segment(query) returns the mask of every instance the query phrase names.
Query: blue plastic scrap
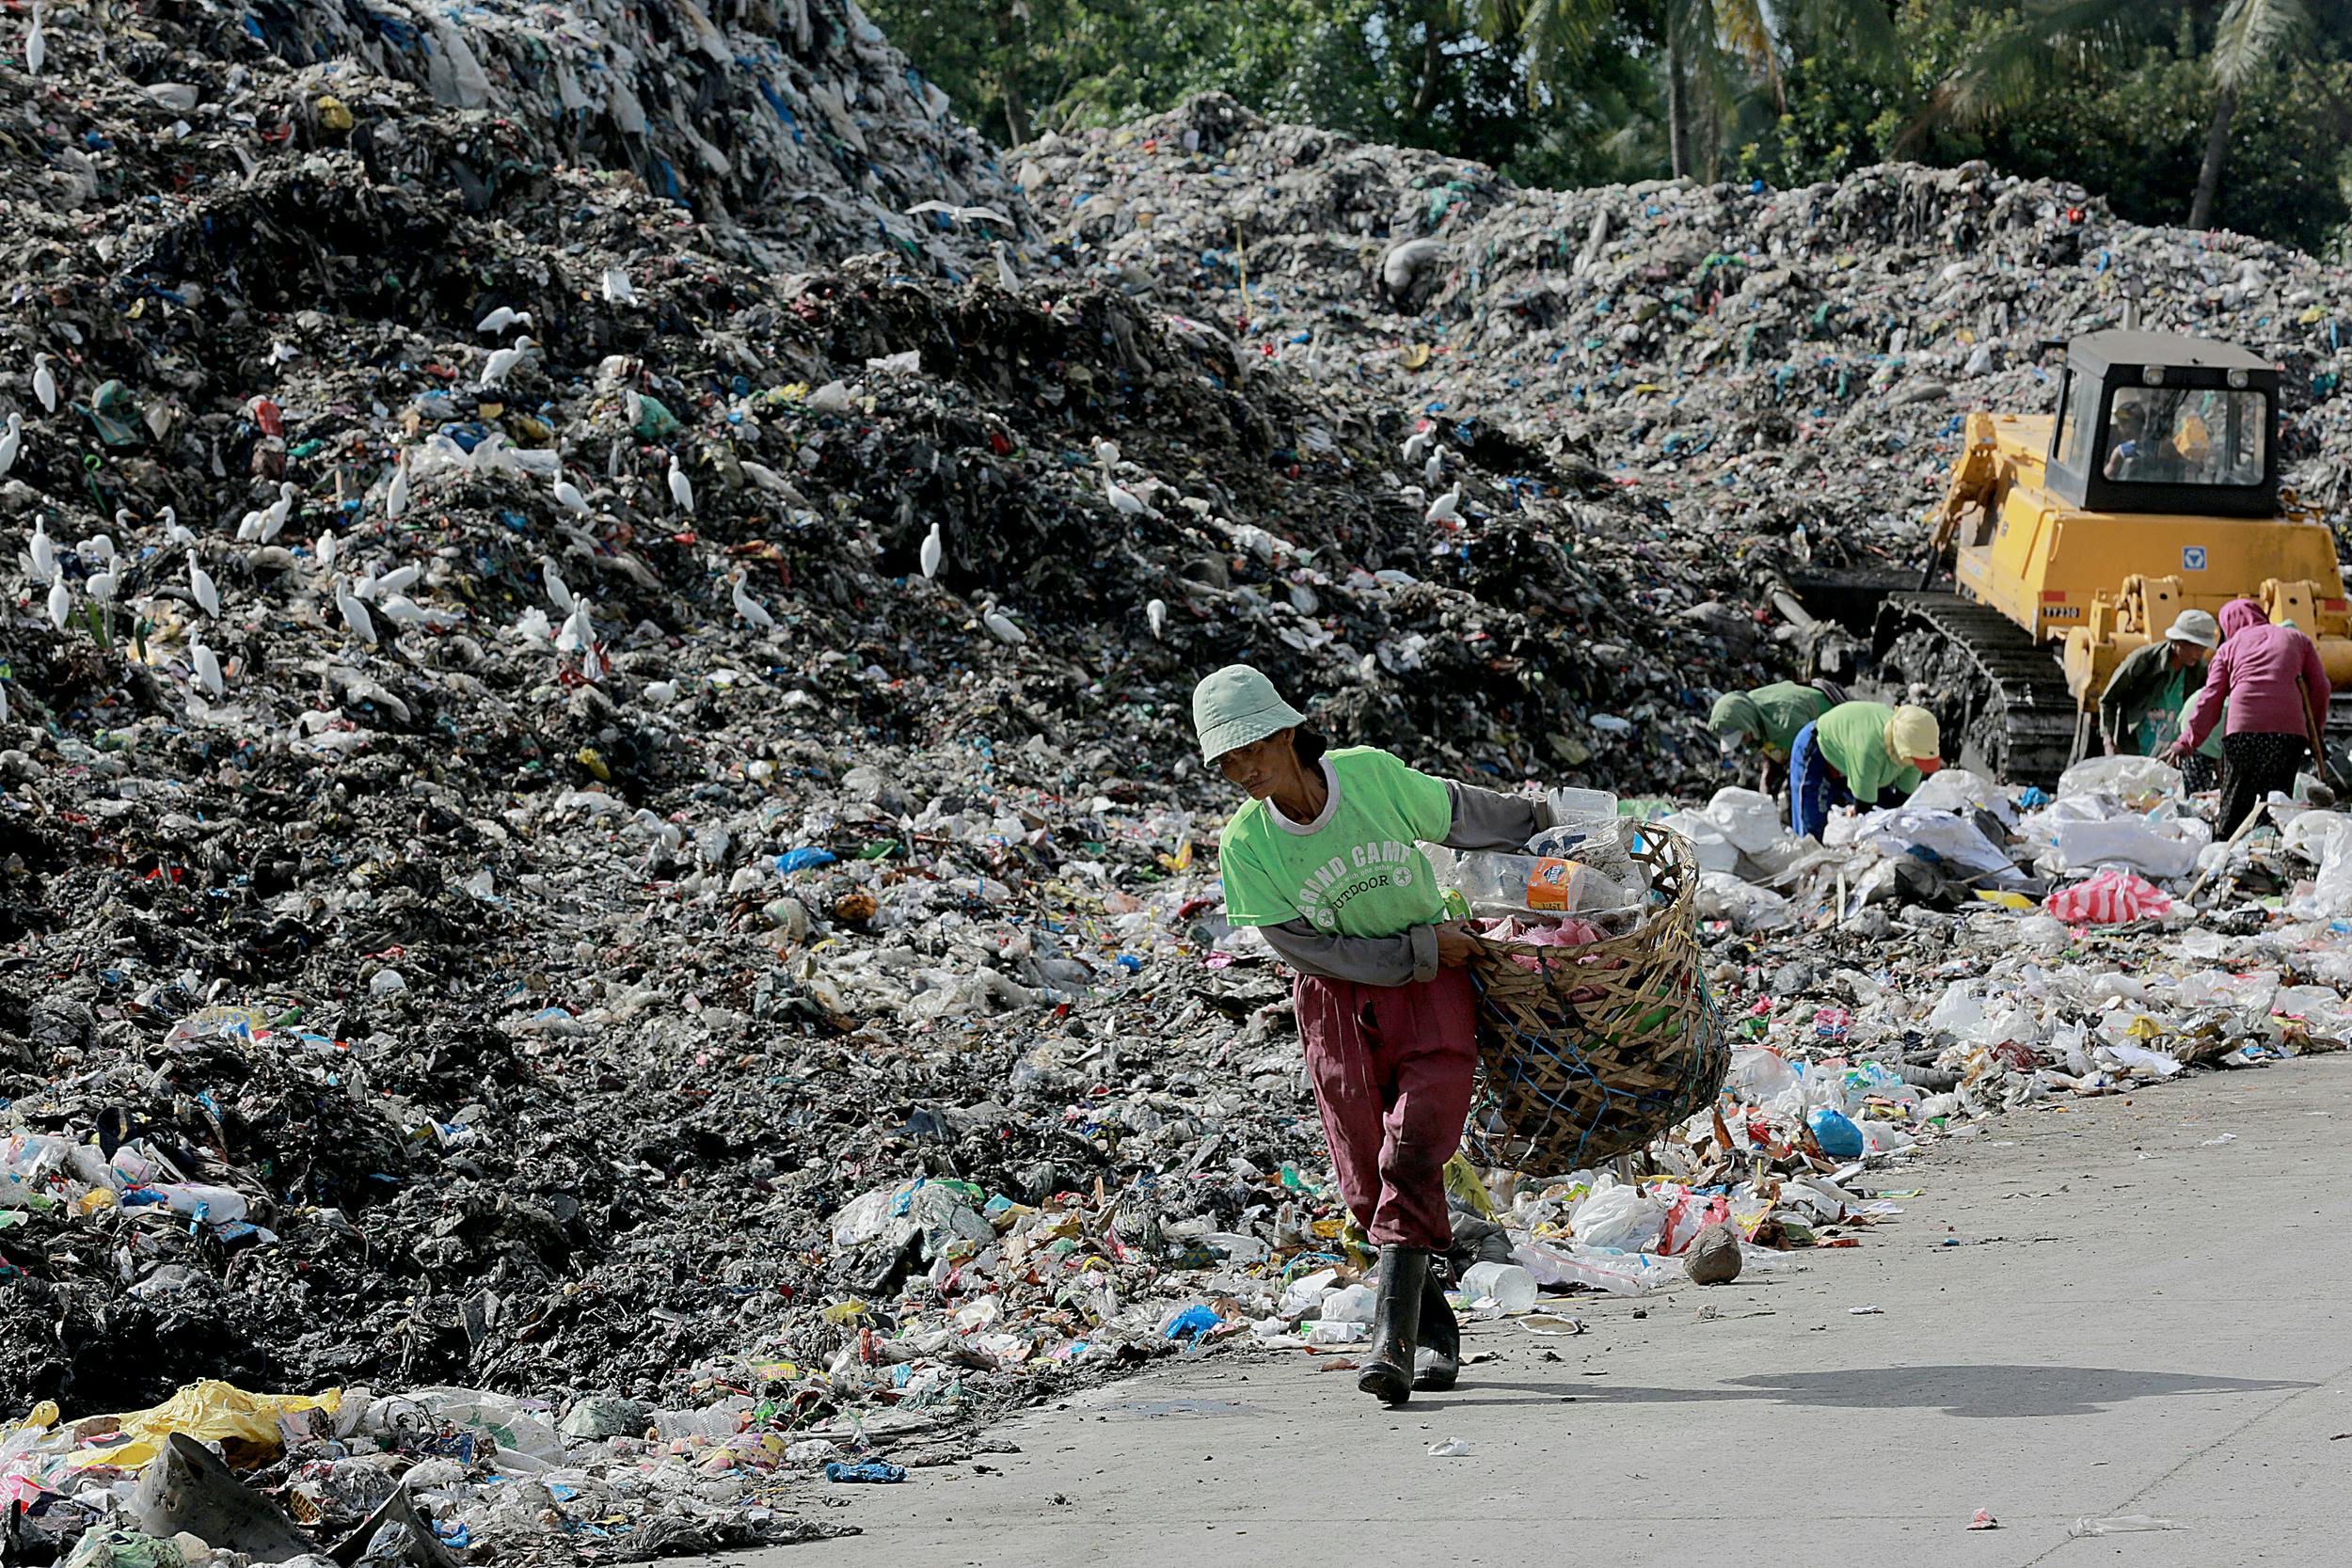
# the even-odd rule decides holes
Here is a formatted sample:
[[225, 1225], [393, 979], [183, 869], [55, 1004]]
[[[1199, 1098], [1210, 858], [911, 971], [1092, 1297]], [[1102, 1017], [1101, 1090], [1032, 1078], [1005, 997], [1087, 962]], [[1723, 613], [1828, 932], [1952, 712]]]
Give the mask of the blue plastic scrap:
[[823, 1473], [828, 1481], [839, 1483], [891, 1483], [903, 1482], [908, 1479], [906, 1470], [900, 1466], [878, 1459], [856, 1464], [831, 1462], [823, 1465]]
[[775, 868], [779, 875], [788, 875], [802, 870], [824, 866], [834, 863], [837, 858], [833, 852], [818, 847], [801, 847], [777, 857]]
[[1186, 1339], [1196, 1345], [1224, 1322], [1214, 1309], [1204, 1304], [1196, 1304], [1178, 1313], [1165, 1330], [1165, 1338], [1171, 1339]]

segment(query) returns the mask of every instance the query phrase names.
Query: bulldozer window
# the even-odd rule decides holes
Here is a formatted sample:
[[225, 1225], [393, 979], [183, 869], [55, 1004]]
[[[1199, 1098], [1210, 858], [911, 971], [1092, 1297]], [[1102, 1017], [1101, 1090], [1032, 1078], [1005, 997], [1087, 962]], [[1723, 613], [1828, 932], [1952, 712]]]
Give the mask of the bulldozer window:
[[2105, 477], [2122, 483], [2233, 486], [2260, 485], [2265, 476], [2268, 423], [2265, 397], [2260, 391], [2174, 388], [2133, 388], [2117, 392], [2112, 401], [2105, 444]]
[[2100, 383], [2095, 376], [2078, 376], [2069, 370], [2061, 391], [2056, 461], [2060, 467], [2078, 473], [2088, 469], [2087, 449], [2090, 436], [2097, 427]]

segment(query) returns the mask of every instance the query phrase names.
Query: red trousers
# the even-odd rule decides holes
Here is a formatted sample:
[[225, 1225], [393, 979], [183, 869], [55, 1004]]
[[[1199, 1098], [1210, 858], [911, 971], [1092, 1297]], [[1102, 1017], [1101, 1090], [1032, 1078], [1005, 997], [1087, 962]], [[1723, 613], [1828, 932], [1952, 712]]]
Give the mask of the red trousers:
[[1475, 1059], [1475, 993], [1464, 971], [1449, 968], [1430, 981], [1386, 988], [1302, 974], [1295, 986], [1295, 1005], [1308, 1065], [1343, 1198], [1375, 1245], [1397, 1244], [1444, 1251], [1451, 1246], [1451, 1225], [1443, 1185], [1443, 1167], [1459, 1147], [1471, 1098]]

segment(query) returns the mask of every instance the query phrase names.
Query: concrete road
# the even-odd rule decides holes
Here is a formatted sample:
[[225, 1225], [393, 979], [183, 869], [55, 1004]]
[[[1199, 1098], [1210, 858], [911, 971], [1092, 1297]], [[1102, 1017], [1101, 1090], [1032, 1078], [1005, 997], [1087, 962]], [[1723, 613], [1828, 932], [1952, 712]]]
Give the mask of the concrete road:
[[[1811, 1252], [1801, 1274], [1631, 1301], [1562, 1300], [1587, 1331], [1547, 1338], [1513, 1323], [1479, 1325], [1471, 1348], [1493, 1354], [1454, 1391], [1390, 1414], [1304, 1354], [1266, 1363], [1185, 1362], [1009, 1422], [998, 1431], [1023, 1451], [919, 1472], [904, 1486], [824, 1489], [864, 1536], [776, 1553], [762, 1568], [796, 1568], [813, 1553], [831, 1564], [1310, 1564], [1353, 1562], [1685, 1568], [1706, 1562], [2026, 1565], [2352, 1564], [2352, 1341], [2344, 1303], [2352, 1281], [2352, 1060], [2316, 1059], [2015, 1117], [1892, 1173], [1883, 1187], [1925, 1189], [1858, 1248]], [[2167, 1518], [2175, 1528], [2071, 1537], [2078, 1516]], [[1430, 1445], [1458, 1436], [1470, 1457], [1432, 1458]], [[1967, 1531], [1981, 1508], [2000, 1528]]]

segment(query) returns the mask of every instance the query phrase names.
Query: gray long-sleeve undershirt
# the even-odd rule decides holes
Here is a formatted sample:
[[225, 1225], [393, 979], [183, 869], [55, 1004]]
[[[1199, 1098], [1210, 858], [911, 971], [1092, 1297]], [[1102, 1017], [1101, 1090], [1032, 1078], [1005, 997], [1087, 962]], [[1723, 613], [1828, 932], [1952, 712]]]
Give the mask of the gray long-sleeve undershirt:
[[[1279, 958], [1303, 974], [1364, 984], [1392, 986], [1433, 979], [1439, 969], [1436, 926], [1422, 924], [1388, 937], [1353, 937], [1324, 934], [1303, 918], [1259, 928]], [[1452, 822], [1441, 843], [1451, 848], [1470, 850], [1516, 850], [1553, 822], [1548, 803], [1539, 799], [1507, 795], [1460, 784], [1447, 783]]]

